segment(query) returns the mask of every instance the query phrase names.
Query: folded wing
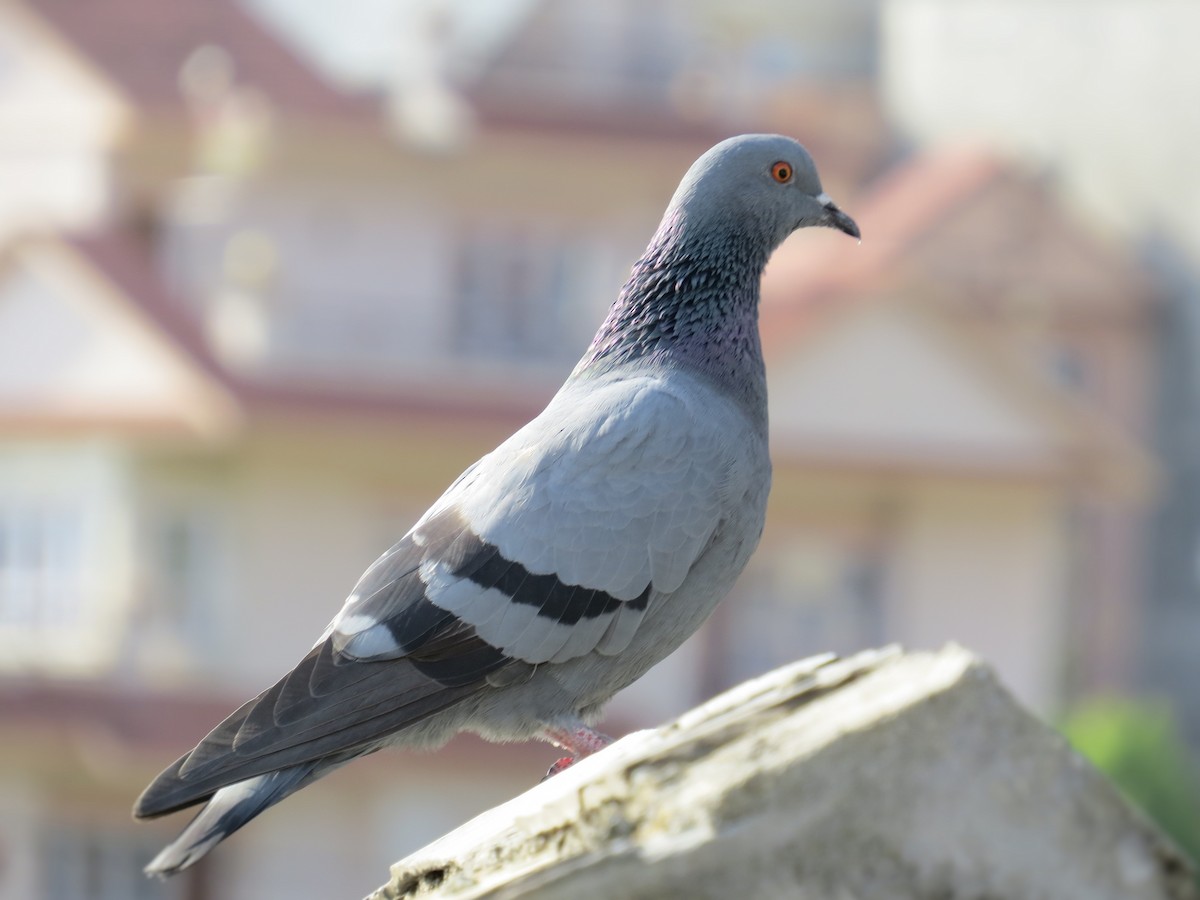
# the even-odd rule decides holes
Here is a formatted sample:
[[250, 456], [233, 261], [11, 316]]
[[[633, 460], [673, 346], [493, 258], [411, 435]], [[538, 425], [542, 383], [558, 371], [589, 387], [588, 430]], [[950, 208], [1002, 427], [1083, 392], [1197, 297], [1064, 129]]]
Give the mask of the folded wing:
[[591, 652], [616, 655], [628, 644], [654, 599], [675, 592], [718, 528], [723, 494], [736, 455], [691, 399], [650, 378], [617, 382], [574, 395], [565, 389], [544, 413], [465, 473], [403, 539], [367, 570], [326, 634], [292, 672], [230, 716], [146, 789], [135, 811], [140, 816], [160, 815], [203, 800], [221, 787], [277, 769], [366, 748], [489, 687], [489, 677], [510, 665], [560, 663]]

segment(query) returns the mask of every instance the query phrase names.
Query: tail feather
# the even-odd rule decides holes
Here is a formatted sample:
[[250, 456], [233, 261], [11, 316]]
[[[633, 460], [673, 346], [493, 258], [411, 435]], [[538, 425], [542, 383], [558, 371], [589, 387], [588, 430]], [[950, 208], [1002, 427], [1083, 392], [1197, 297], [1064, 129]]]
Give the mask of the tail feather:
[[162, 850], [145, 868], [146, 875], [165, 877], [176, 873], [194, 864], [220, 842], [263, 811], [326, 772], [328, 768], [318, 761], [286, 768], [240, 782], [218, 790], [177, 839]]

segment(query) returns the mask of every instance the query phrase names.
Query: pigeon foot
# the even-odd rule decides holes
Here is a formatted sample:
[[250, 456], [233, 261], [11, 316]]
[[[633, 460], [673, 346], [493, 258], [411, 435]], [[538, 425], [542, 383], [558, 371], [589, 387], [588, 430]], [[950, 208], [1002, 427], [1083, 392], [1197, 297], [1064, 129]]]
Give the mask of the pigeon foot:
[[571, 754], [556, 761], [549, 769], [543, 779], [544, 780], [568, 768], [580, 759], [596, 752], [612, 743], [612, 738], [593, 729], [578, 720], [563, 726], [548, 726], [540, 733], [543, 739]]

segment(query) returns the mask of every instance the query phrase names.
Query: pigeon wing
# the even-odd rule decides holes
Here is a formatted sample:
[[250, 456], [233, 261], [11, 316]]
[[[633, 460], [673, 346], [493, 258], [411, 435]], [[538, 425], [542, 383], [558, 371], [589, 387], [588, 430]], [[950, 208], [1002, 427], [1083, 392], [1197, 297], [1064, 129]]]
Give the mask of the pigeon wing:
[[627, 645], [655, 597], [675, 592], [707, 546], [721, 521], [721, 510], [743, 476], [732, 437], [712, 419], [711, 396], [648, 376], [587, 386], [588, 391], [563, 390], [544, 413], [469, 470], [418, 523], [404, 541], [422, 551], [398, 564], [385, 558], [366, 574], [331, 628], [335, 649], [355, 659], [397, 658], [411, 653], [414, 639], [424, 639], [416, 622], [437, 616], [425, 607], [418, 616], [402, 580], [417, 575], [427, 605], [455, 617], [477, 637], [509, 659], [531, 664], [565, 661], [592, 652], [617, 655]]
[[705, 414], [704, 398], [649, 377], [561, 393], [542, 415], [464, 473], [415, 527], [367, 570], [324, 636], [294, 670], [221, 723], [194, 749], [157, 778], [138, 802], [138, 816], [160, 815], [205, 799], [219, 788], [278, 768], [363, 749], [488, 687], [488, 677], [511, 664], [561, 662], [595, 651], [617, 655], [629, 642], [654, 598], [675, 592], [718, 528], [723, 501], [740, 480], [732, 439]]

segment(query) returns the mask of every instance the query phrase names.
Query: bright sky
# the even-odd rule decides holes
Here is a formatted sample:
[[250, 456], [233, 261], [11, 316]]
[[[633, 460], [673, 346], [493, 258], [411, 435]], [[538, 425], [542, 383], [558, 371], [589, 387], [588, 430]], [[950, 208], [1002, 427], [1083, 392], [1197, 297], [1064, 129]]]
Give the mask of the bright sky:
[[535, 0], [347, 0], [338, 4], [322, 0], [241, 0], [277, 28], [281, 35], [305, 52], [335, 81], [352, 88], [380, 87], [396, 71], [412, 42], [420, 39], [422, 18], [442, 9], [451, 12], [455, 43], [468, 58], [486, 55], [488, 46], [503, 38]]

